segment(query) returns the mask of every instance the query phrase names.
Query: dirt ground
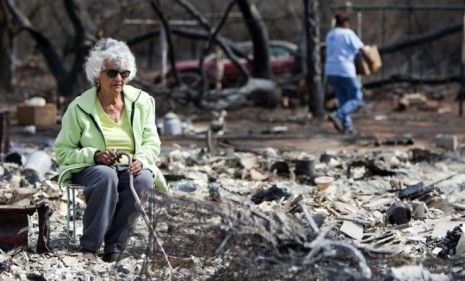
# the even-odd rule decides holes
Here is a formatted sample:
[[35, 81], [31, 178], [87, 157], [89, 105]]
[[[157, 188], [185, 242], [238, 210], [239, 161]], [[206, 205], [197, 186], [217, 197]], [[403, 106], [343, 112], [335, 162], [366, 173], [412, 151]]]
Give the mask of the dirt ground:
[[[353, 116], [354, 125], [356, 130], [356, 135], [343, 135], [337, 132], [329, 121], [312, 118], [306, 107], [268, 109], [249, 107], [227, 112], [225, 136], [219, 140], [235, 147], [246, 148], [272, 147], [274, 148], [303, 150], [309, 152], [320, 152], [326, 150], [342, 150], [368, 149], [376, 147], [376, 140], [379, 144], [391, 140], [400, 140], [404, 138], [412, 138], [415, 146], [430, 147], [435, 145], [435, 138], [437, 134], [452, 134], [457, 136], [459, 143], [465, 140], [465, 133], [463, 129], [465, 122], [465, 117], [458, 114], [458, 103], [455, 99], [455, 89], [446, 88], [436, 90], [442, 92], [440, 100], [428, 97], [432, 102], [431, 106], [414, 105], [404, 110], [398, 110], [399, 95], [389, 91], [369, 92], [365, 98], [364, 105]], [[208, 127], [209, 114], [196, 112], [188, 115], [181, 112], [176, 112], [184, 120], [189, 119], [198, 130]], [[194, 143], [205, 143], [200, 137], [176, 137], [162, 136], [162, 144], [168, 148], [175, 143], [179, 145], [190, 145]], [[278, 129], [283, 126], [287, 128], [285, 132], [270, 134], [274, 127]], [[387, 144], [386, 149], [393, 146]]]
[[[413, 138], [414, 146], [427, 147], [434, 146], [436, 134], [451, 134], [456, 135], [460, 145], [465, 139], [465, 116], [459, 116], [458, 103], [455, 98], [459, 85], [430, 88], [426, 87], [415, 89], [409, 86], [402, 88], [388, 88], [384, 90], [366, 91], [363, 106], [352, 116], [356, 131], [355, 135], [343, 135], [337, 132], [329, 121], [312, 118], [307, 106], [300, 106], [289, 108], [280, 107], [273, 109], [267, 109], [249, 106], [239, 109], [229, 110], [225, 119], [225, 135], [219, 137], [221, 143], [235, 147], [244, 148], [255, 148], [268, 147], [315, 152], [320, 152], [326, 150], [350, 150], [378, 148], [375, 144], [390, 140], [398, 140], [408, 137]], [[177, 105], [173, 112], [180, 116], [182, 121], [191, 124], [197, 132], [205, 131], [211, 119], [211, 113], [191, 106], [185, 107]], [[53, 139], [60, 128], [39, 130], [37, 134], [32, 136], [15, 127], [15, 120], [13, 120], [12, 141], [19, 143], [27, 142], [40, 144], [45, 139]], [[174, 145], [189, 146], [194, 144], [205, 145], [206, 141], [201, 133], [181, 136], [165, 136], [161, 133], [162, 146], [169, 151]], [[404, 110], [398, 110], [398, 101], [402, 95], [417, 92], [425, 96], [433, 105], [414, 105]], [[280, 133], [269, 133], [274, 129], [281, 129]], [[163, 121], [163, 116], [159, 115], [158, 119]], [[389, 145], [384, 147], [388, 149], [393, 146]], [[11, 115], [15, 115], [14, 108]], [[284, 133], [281, 127], [285, 127]]]

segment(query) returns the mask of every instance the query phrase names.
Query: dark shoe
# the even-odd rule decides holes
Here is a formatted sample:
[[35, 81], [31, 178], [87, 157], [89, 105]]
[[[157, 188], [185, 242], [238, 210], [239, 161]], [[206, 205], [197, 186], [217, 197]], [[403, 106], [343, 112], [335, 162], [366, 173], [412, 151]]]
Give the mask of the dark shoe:
[[337, 116], [335, 112], [331, 112], [328, 117], [330, 121], [331, 121], [335, 128], [338, 132], [343, 132], [343, 126], [341, 121]]
[[79, 250], [80, 253], [82, 253], [82, 257], [83, 259], [92, 260], [96, 258], [96, 252], [86, 249], [81, 247]]
[[102, 260], [106, 262], [114, 262], [120, 260], [122, 255], [121, 254], [120, 252], [114, 252], [110, 253], [104, 253], [102, 257]]
[[345, 128], [343, 131], [344, 134], [347, 135], [355, 135], [356, 133], [354, 129], [352, 128]]

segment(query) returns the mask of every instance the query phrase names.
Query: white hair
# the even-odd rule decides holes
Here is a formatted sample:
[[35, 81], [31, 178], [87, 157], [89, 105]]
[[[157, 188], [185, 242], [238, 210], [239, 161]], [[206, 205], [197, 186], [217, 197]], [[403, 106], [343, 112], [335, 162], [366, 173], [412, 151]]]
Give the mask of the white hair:
[[84, 65], [84, 69], [86, 74], [87, 80], [93, 85], [97, 85], [97, 79], [101, 72], [105, 68], [104, 64], [110, 62], [116, 64], [120, 71], [123, 70], [129, 70], [130, 74], [126, 81], [130, 81], [135, 77], [137, 70], [134, 56], [125, 42], [116, 40], [111, 38], [106, 38], [98, 41], [91, 49]]

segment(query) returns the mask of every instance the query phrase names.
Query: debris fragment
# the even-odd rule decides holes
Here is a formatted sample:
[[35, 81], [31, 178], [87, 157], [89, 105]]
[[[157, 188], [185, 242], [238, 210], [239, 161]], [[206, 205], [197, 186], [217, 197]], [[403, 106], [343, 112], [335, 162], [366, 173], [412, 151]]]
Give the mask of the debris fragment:
[[465, 256], [465, 233], [462, 232], [462, 233], [457, 244], [456, 249], [456, 255], [461, 256]]
[[284, 199], [290, 198], [291, 194], [287, 188], [281, 188], [275, 185], [273, 185], [265, 190], [261, 190], [252, 195], [251, 199], [255, 204], [259, 204], [265, 201], [272, 201], [277, 200], [281, 198], [286, 198]]
[[336, 157], [336, 153], [337, 152], [328, 150], [326, 151], [320, 155], [320, 162], [328, 164], [330, 161], [330, 160], [335, 158]]
[[450, 218], [441, 218], [436, 221], [434, 228], [431, 233], [431, 238], [434, 239], [440, 239], [446, 237], [448, 232], [453, 231], [453, 229], [461, 224], [463, 222], [457, 221], [451, 221]]
[[315, 183], [318, 187], [319, 190], [324, 190], [328, 188], [334, 180], [334, 178], [333, 177], [325, 176], [321, 176], [314, 179]]
[[7, 154], [4, 159], [4, 162], [9, 163], [15, 163], [19, 166], [21, 166], [26, 163], [26, 158], [21, 154], [17, 152], [12, 152], [8, 154]]
[[174, 136], [181, 135], [182, 133], [182, 126], [181, 121], [178, 116], [174, 113], [173, 112], [169, 112], [164, 116], [163, 129], [164, 134], [170, 136]]
[[341, 232], [352, 238], [356, 240], [359, 240], [363, 238], [363, 226], [359, 224], [349, 221], [344, 221], [340, 229]]
[[348, 165], [347, 172], [347, 176], [348, 178], [352, 178], [352, 169], [363, 166], [366, 170], [364, 174], [361, 178], [371, 177], [376, 175], [381, 176], [393, 176], [397, 174], [395, 171], [392, 171], [385, 168], [380, 165], [381, 163], [375, 159], [365, 159], [361, 160], [357, 160], [352, 162]]
[[283, 134], [287, 132], [288, 130], [287, 126], [274, 126], [262, 132], [264, 134]]
[[431, 185], [425, 186], [424, 182], [420, 182], [412, 185], [408, 185], [406, 188], [402, 189], [399, 193], [399, 198], [402, 199], [409, 199], [413, 200], [414, 199], [419, 198], [429, 193], [433, 190], [433, 185]]
[[409, 265], [393, 268], [390, 269], [389, 275], [386, 279], [386, 281], [418, 281], [448, 281], [449, 277], [444, 273], [438, 274], [431, 273], [428, 269], [424, 268], [422, 264], [418, 265]]
[[396, 202], [395, 202], [390, 206], [386, 212], [386, 221], [390, 223], [391, 224], [398, 224], [396, 225], [404, 224], [410, 221], [411, 217], [411, 211], [409, 207], [405, 203], [398, 201]]
[[28, 222], [28, 215], [32, 215], [35, 211], [35, 207], [33, 206], [22, 207], [7, 205], [0, 205], [0, 248], [3, 250], [9, 250], [14, 248], [28, 245], [28, 233], [29, 229]]
[[175, 190], [180, 192], [187, 193], [195, 192], [197, 189], [197, 187], [191, 183], [189, 182], [180, 182], [175, 186]]
[[410, 151], [411, 155], [411, 161], [415, 163], [425, 161], [431, 163], [438, 161], [439, 161], [444, 158], [442, 155], [435, 153], [431, 152], [430, 150], [418, 148], [415, 148]]
[[455, 255], [456, 253], [456, 249], [460, 239], [463, 235], [462, 224], [461, 224], [457, 226], [451, 231], [447, 231], [446, 237], [443, 238], [435, 242], [435, 247], [438, 247], [442, 249], [437, 255], [439, 257], [445, 259], [450, 258], [450, 257]]
[[267, 179], [269, 177], [254, 169], [250, 169], [250, 179], [254, 181], [262, 181]]
[[458, 148], [458, 140], [456, 135], [438, 134], [435, 138], [436, 144], [437, 146], [445, 149], [451, 151], [456, 151]]
[[411, 136], [408, 136], [404, 137], [380, 140], [378, 138], [375, 142], [375, 146], [388, 145], [396, 146], [399, 145], [405, 145], [403, 146], [413, 145], [414, 143], [414, 141], [412, 137]]
[[428, 212], [428, 207], [425, 202], [417, 201], [413, 201], [412, 204], [413, 211], [412, 216], [416, 219], [423, 219], [427, 218]]
[[281, 176], [289, 176], [290, 174], [290, 170], [289, 165], [287, 162], [283, 161], [277, 161], [272, 165], [270, 169], [273, 173], [275, 170], [277, 174]]
[[410, 108], [415, 106], [418, 107], [425, 107], [425, 105], [428, 101], [428, 99], [424, 94], [420, 93], [413, 93], [411, 94], [405, 94], [399, 99], [397, 107], [398, 110], [406, 110]]
[[52, 163], [51, 158], [46, 152], [42, 151], [34, 151], [30, 156], [24, 165], [23, 173], [29, 183], [33, 185], [37, 182], [44, 179], [44, 175], [51, 169]]
[[311, 177], [311, 176], [315, 175], [315, 164], [313, 159], [305, 158], [307, 159], [298, 159], [294, 160], [295, 165], [295, 169], [294, 172], [296, 176], [307, 176]]

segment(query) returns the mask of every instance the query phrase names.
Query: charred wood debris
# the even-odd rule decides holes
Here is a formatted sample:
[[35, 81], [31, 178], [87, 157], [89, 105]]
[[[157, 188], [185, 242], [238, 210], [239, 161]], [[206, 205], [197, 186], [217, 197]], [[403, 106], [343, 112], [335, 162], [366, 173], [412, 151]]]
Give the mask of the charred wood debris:
[[[56, 164], [47, 161], [54, 158], [50, 148], [44, 147], [39, 157], [35, 150], [9, 153], [0, 167], [0, 221], [0, 279], [5, 280], [90, 280], [94, 278], [105, 280], [189, 280], [300, 280], [456, 280], [465, 278], [465, 237], [463, 225], [465, 206], [465, 165], [461, 151], [430, 150], [405, 147], [383, 151], [347, 152], [326, 151], [320, 155], [297, 151], [281, 151], [270, 148], [245, 152], [230, 148], [211, 154], [204, 148], [175, 149], [164, 153], [158, 162], [171, 186], [168, 193], [154, 193], [146, 206], [153, 228], [157, 231], [172, 267], [167, 266], [160, 247], [150, 237], [146, 226], [140, 219], [122, 260], [107, 264], [99, 258], [89, 259], [76, 251], [77, 245], [67, 245], [65, 225], [67, 212], [66, 196], [57, 186]], [[78, 237], [82, 230], [82, 216], [85, 204], [81, 193], [76, 201], [79, 211], [75, 219]], [[7, 213], [22, 212], [29, 216], [27, 222], [21, 221], [19, 215], [9, 219]], [[12, 239], [18, 244], [4, 244]]]

